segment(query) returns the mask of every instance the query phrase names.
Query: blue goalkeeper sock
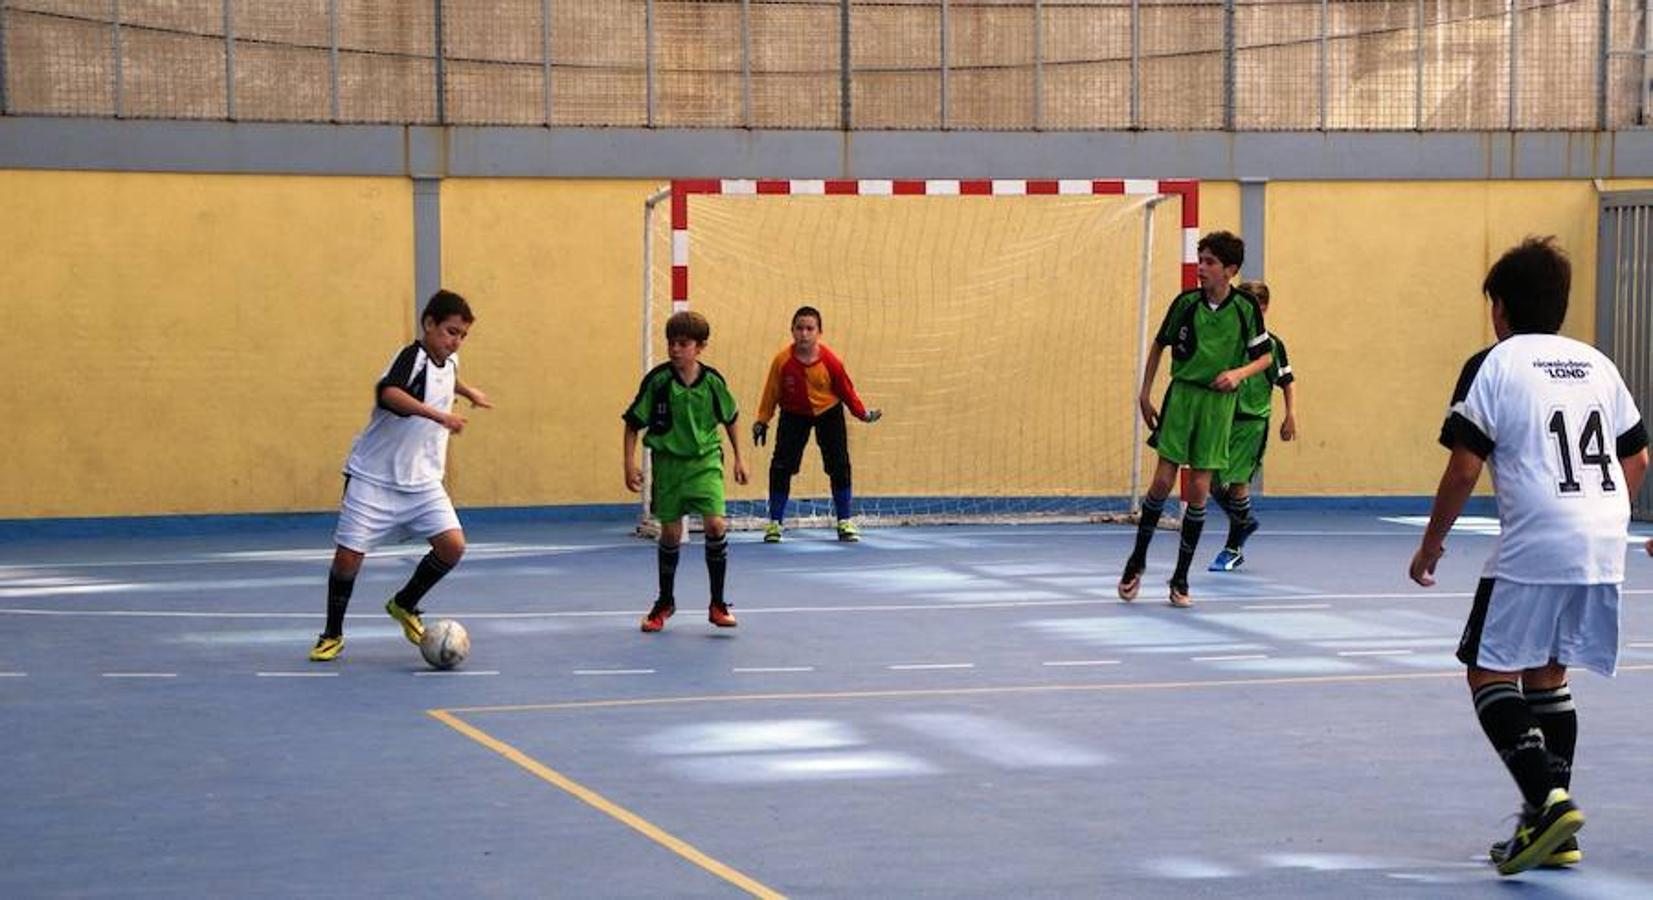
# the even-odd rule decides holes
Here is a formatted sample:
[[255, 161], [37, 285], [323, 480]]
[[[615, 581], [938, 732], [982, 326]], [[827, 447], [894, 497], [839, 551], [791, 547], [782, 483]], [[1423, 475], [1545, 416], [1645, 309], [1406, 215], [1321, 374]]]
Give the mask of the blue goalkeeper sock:
[[769, 490], [768, 511], [770, 520], [776, 522], [782, 522], [789, 499], [791, 475], [774, 472], [772, 469], [769, 481]]
[[836, 518], [841, 521], [851, 518], [852, 512], [852, 492], [849, 486], [832, 488], [832, 499]]

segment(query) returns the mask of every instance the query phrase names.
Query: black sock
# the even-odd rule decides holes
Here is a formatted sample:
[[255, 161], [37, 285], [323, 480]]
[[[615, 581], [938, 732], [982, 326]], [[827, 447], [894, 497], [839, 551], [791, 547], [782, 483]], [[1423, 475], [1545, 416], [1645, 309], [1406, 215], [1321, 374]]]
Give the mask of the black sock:
[[355, 577], [343, 577], [330, 571], [328, 579], [327, 606], [327, 616], [323, 635], [330, 637], [342, 636], [343, 622], [353, 590]]
[[423, 557], [405, 586], [395, 595], [394, 602], [405, 610], [414, 611], [420, 601], [433, 586], [451, 571], [453, 567], [439, 558], [434, 551], [430, 551]]
[[1150, 494], [1143, 497], [1134, 549], [1126, 565], [1127, 571], [1140, 572], [1146, 568], [1146, 559], [1148, 548], [1163, 512], [1165, 502], [1164, 498], [1155, 499]]
[[1244, 531], [1251, 520], [1251, 499], [1249, 495], [1238, 498], [1231, 498], [1225, 507], [1229, 518], [1229, 529], [1225, 547], [1238, 551], [1242, 548], [1246, 538]]
[[709, 537], [705, 543], [705, 556], [709, 579], [711, 601], [715, 603], [724, 602], [724, 588], [727, 565], [728, 548], [726, 535], [714, 539]]
[[1189, 568], [1205, 524], [1205, 505], [1196, 506], [1190, 505], [1185, 506], [1181, 527], [1177, 562], [1171, 581], [1175, 584], [1186, 586]]
[[1487, 737], [1514, 778], [1529, 808], [1537, 809], [1542, 806], [1551, 788], [1556, 786], [1550, 770], [1549, 753], [1545, 744], [1545, 735], [1518, 687], [1513, 682], [1495, 682], [1476, 690], [1473, 697], [1477, 716]]
[[1525, 696], [1528, 706], [1543, 732], [1546, 748], [1549, 754], [1549, 767], [1556, 786], [1570, 790], [1570, 780], [1577, 737], [1577, 717], [1576, 708], [1568, 685], [1564, 683], [1558, 687], [1547, 689], [1525, 689]]
[[657, 563], [659, 582], [659, 593], [656, 604], [674, 605], [674, 588], [675, 576], [680, 554], [679, 545], [667, 546], [662, 544], [657, 547]]

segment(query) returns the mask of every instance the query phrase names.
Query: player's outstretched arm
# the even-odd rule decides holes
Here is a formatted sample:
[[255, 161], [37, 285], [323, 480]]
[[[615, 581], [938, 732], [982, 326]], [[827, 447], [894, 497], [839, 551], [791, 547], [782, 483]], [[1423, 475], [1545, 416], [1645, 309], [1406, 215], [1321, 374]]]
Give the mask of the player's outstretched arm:
[[455, 393], [469, 401], [473, 407], [490, 409], [494, 407], [484, 391], [468, 385], [456, 379], [455, 384]]
[[842, 401], [853, 416], [861, 421], [870, 423], [876, 421], [879, 413], [869, 410], [858, 393], [844, 363], [836, 354], [822, 346], [821, 357], [829, 375], [832, 393]]
[[1283, 441], [1294, 441], [1297, 436], [1297, 429], [1294, 412], [1295, 388], [1294, 382], [1288, 382], [1282, 387], [1285, 409], [1285, 415], [1280, 428], [1280, 436]]
[[[1628, 498], [1634, 498], [1639, 492], [1649, 466], [1649, 451], [1644, 448], [1629, 457], [1621, 458], [1620, 463], [1624, 472]], [[1653, 557], [1653, 539], [1649, 539], [1644, 546], [1644, 550]]]
[[1444, 541], [1473, 491], [1483, 468], [1483, 460], [1464, 445], [1456, 444], [1448, 460], [1435, 496], [1429, 523], [1409, 567], [1409, 577], [1421, 586], [1429, 587], [1435, 584], [1434, 571], [1439, 560], [1444, 553]]
[[766, 439], [769, 421], [776, 411], [779, 402], [782, 371], [791, 354], [790, 344], [773, 359], [767, 373], [753, 425], [752, 431], [755, 445], [763, 445]]
[[640, 492], [643, 485], [642, 471], [637, 459], [638, 429], [631, 427], [628, 422], [624, 432], [624, 480], [629, 491]]
[[461, 433], [467, 422], [465, 417], [449, 412], [445, 412], [427, 404], [416, 398], [409, 392], [395, 385], [387, 385], [380, 389], [379, 399], [382, 406], [399, 416], [418, 416], [432, 420], [454, 434]]
[[1633, 498], [1639, 493], [1649, 466], [1649, 451], [1644, 448], [1635, 454], [1620, 459], [1621, 466], [1624, 472], [1628, 497]]
[[737, 484], [744, 485], [748, 483], [749, 477], [739, 439], [735, 422], [731, 421], [725, 427], [734, 457], [734, 477]]
[[1150, 347], [1147, 353], [1138, 401], [1140, 413], [1149, 429], [1154, 430], [1159, 427], [1160, 413], [1154, 405], [1151, 396], [1157, 371], [1165, 345], [1161, 344], [1156, 341]]
[[1226, 392], [1236, 391], [1245, 379], [1257, 375], [1267, 368], [1272, 362], [1271, 357], [1266, 354], [1253, 360], [1245, 366], [1225, 371], [1212, 380], [1210, 386], [1217, 391]]

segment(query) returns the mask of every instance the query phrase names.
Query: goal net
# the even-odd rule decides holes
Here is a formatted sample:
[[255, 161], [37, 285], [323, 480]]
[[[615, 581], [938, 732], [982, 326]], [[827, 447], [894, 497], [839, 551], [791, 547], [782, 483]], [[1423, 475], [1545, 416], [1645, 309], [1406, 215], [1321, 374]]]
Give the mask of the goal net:
[[[725, 375], [741, 407], [738, 429], [750, 475], [749, 485], [736, 485], [727, 459], [729, 512], [736, 527], [755, 527], [767, 520], [768, 481], [774, 441], [754, 448], [751, 433], [769, 364], [790, 341], [791, 316], [802, 305], [822, 312], [822, 342], [842, 359], [864, 403], [885, 413], [875, 425], [848, 420], [855, 516], [863, 524], [1105, 520], [1129, 516], [1141, 492], [1144, 438], [1135, 402], [1145, 343], [1168, 297], [1192, 281], [1198, 184], [1191, 181], [694, 181], [678, 181], [651, 200], [646, 217], [643, 368], [665, 361], [663, 325], [674, 309], [695, 308], [709, 319], [713, 334], [701, 359]], [[813, 437], [792, 485], [787, 527], [830, 524], [833, 513], [829, 483]]]

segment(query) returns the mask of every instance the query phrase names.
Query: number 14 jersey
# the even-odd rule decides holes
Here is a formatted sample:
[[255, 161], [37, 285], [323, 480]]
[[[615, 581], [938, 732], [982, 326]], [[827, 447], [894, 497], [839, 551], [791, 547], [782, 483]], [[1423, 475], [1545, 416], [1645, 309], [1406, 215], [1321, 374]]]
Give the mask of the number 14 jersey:
[[1530, 584], [1603, 584], [1623, 582], [1630, 503], [1620, 459], [1634, 455], [1648, 445], [1639, 411], [1613, 362], [1591, 345], [1555, 334], [1515, 334], [1468, 359], [1459, 377], [1439, 441], [1449, 449], [1460, 443], [1490, 463], [1502, 532], [1482, 576]]

